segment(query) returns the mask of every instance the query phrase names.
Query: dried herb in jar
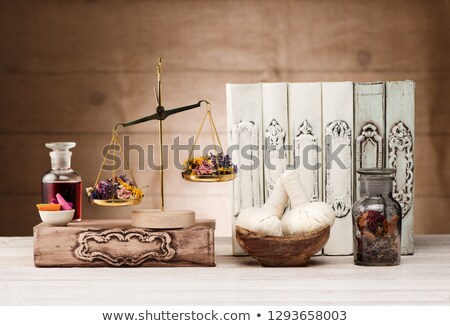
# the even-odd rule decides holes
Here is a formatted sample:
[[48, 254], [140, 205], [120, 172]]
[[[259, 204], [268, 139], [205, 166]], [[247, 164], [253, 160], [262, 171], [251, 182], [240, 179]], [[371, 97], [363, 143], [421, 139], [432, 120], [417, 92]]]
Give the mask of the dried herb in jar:
[[354, 258], [355, 264], [370, 266], [380, 266], [399, 265], [401, 256], [401, 207], [392, 197], [394, 175], [395, 169], [359, 169], [360, 179], [360, 198], [352, 207], [354, 237]]
[[369, 265], [388, 265], [398, 261], [399, 259], [399, 254], [400, 238], [398, 235], [398, 228], [399, 218], [397, 214], [388, 219], [381, 212], [375, 211], [366, 211], [357, 218], [357, 222], [356, 241], [357, 241], [356, 256], [357, 260]]

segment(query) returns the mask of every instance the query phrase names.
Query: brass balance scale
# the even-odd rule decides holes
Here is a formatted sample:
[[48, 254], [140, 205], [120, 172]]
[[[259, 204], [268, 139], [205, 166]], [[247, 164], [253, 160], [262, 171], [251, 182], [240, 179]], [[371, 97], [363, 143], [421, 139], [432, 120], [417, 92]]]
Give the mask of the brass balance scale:
[[[233, 168], [227, 167], [220, 167], [218, 160], [219, 155], [223, 155], [221, 151], [222, 147], [214, 121], [212, 117], [210, 104], [207, 100], [202, 100], [195, 104], [167, 110], [162, 106], [161, 77], [161, 72], [162, 62], [160, 57], [157, 64], [157, 88], [154, 89], [157, 103], [156, 113], [133, 121], [119, 123], [114, 127], [111, 141], [108, 148], [108, 153], [115, 155], [118, 151], [124, 163], [124, 168], [130, 171], [130, 181], [125, 181], [117, 177], [117, 169], [112, 170], [112, 180], [118, 180], [119, 183], [133, 194], [133, 198], [125, 199], [119, 199], [114, 197], [106, 199], [95, 199], [88, 193], [91, 204], [105, 207], [120, 207], [141, 204], [143, 196], [141, 190], [137, 186], [135, 179], [124, 154], [120, 143], [118, 139], [118, 128], [121, 126], [125, 128], [153, 120], [159, 120], [160, 170], [160, 185], [161, 203], [159, 209], [143, 209], [132, 211], [131, 223], [133, 226], [157, 229], [170, 229], [188, 227], [195, 225], [195, 212], [188, 210], [166, 210], [164, 203], [164, 177], [163, 144], [163, 120], [174, 114], [200, 107], [204, 103], [206, 106], [206, 112], [200, 126], [191, 149], [189, 153], [188, 162], [194, 161], [193, 151], [206, 121], [210, 122], [209, 123], [211, 135], [214, 146], [217, 168], [215, 174], [210, 174], [206, 175], [190, 173], [182, 173], [183, 180], [194, 182], [225, 182], [233, 180], [236, 176], [236, 172]], [[94, 185], [91, 189], [96, 189], [100, 181], [100, 177], [107, 161], [107, 154], [104, 159]]]

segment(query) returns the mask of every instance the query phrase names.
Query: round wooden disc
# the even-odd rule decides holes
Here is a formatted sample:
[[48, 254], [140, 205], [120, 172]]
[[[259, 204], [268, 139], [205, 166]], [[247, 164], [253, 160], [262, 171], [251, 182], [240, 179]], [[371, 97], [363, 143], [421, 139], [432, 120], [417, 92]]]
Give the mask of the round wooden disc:
[[159, 209], [144, 209], [133, 211], [131, 217], [131, 222], [132, 226], [156, 229], [174, 229], [179, 228], [190, 227], [195, 225], [195, 212], [188, 210], [168, 210], [162, 211]]

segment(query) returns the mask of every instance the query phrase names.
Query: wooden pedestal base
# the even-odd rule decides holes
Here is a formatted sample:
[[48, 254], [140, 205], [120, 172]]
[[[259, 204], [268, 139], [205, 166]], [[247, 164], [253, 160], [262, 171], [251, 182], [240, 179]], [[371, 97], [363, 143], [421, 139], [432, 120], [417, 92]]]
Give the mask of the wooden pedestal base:
[[159, 209], [144, 209], [140, 210], [136, 210], [132, 212], [131, 224], [136, 227], [139, 227], [155, 229], [176, 229], [181, 228], [190, 227], [195, 225], [195, 212], [187, 210], [168, 210], [162, 211]]
[[110, 267], [131, 266], [167, 267], [202, 266], [215, 266], [214, 239], [215, 220], [198, 220], [194, 226], [175, 230], [153, 230], [131, 226], [129, 220], [88, 220], [80, 222], [71, 223], [67, 226], [59, 227], [52, 226], [42, 223], [34, 227], [34, 259], [36, 267], [95, 267], [106, 266]]

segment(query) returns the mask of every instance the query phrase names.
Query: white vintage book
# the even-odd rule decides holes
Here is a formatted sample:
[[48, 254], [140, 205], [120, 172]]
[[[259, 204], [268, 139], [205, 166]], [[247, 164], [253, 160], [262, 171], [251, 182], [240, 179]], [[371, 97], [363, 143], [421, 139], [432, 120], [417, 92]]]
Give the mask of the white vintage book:
[[264, 188], [265, 198], [268, 198], [273, 190], [276, 182], [280, 176], [286, 169], [288, 162], [287, 142], [288, 134], [287, 89], [287, 83], [262, 83], [262, 119], [265, 142], [264, 153]]
[[353, 253], [353, 242], [352, 219], [351, 210], [353, 202], [353, 82], [334, 82], [332, 83], [322, 83], [322, 107], [323, 125], [324, 177], [324, 201], [331, 205], [335, 211], [336, 219], [335, 223], [331, 230], [330, 238], [324, 249], [324, 254], [329, 255], [345, 255]]
[[288, 106], [289, 128], [289, 145], [292, 147], [289, 165], [296, 169], [300, 170], [300, 179], [311, 201], [322, 201], [322, 151], [318, 148], [322, 146], [322, 92], [321, 83], [288, 83]]
[[385, 82], [369, 82], [367, 83], [355, 83], [354, 88], [354, 138], [355, 152], [354, 187], [354, 196], [356, 202], [360, 197], [360, 185], [358, 179], [357, 169], [362, 168], [381, 168], [385, 167], [385, 103]]
[[229, 148], [234, 148], [232, 155], [233, 162], [238, 165], [239, 170], [236, 178], [233, 182], [233, 213], [232, 222], [233, 254], [238, 255], [244, 255], [243, 251], [237, 242], [235, 236], [235, 221], [241, 210], [248, 207], [258, 207], [262, 205], [264, 201], [263, 192], [263, 170], [262, 166], [263, 162], [262, 147], [263, 142], [261, 84], [227, 84], [226, 89], [229, 144]]
[[397, 169], [394, 185], [393, 197], [400, 203], [403, 215], [402, 222], [402, 236], [401, 240], [402, 254], [413, 254], [414, 250], [414, 209], [413, 205], [414, 187], [414, 170], [415, 122], [414, 118], [415, 104], [415, 83], [412, 81], [386, 82], [386, 127], [387, 139], [386, 143], [387, 161], [387, 167], [391, 167]]
[[[289, 125], [288, 142], [291, 147], [289, 161], [289, 165], [293, 168], [300, 170], [299, 177], [311, 201], [322, 201], [322, 152], [320, 149], [322, 145], [322, 90], [321, 83], [317, 82], [313, 83], [288, 83], [288, 115]], [[322, 255], [322, 250], [316, 254], [317, 255]]]

